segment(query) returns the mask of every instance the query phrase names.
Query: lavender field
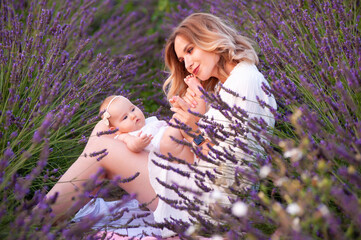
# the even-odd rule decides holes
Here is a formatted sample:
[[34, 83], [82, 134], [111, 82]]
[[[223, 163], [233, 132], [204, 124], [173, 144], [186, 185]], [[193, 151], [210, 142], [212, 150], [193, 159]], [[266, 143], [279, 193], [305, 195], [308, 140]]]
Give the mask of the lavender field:
[[[279, 108], [271, 110], [276, 120], [275, 129], [268, 129], [264, 122], [255, 119], [249, 126], [255, 140], [263, 145], [263, 150], [254, 149], [237, 141], [233, 146], [253, 156], [246, 171], [242, 168], [235, 168], [234, 184], [226, 190], [235, 196], [231, 206], [218, 205], [216, 195], [214, 208], [205, 215], [195, 215], [196, 222], [192, 225], [185, 222], [169, 222], [167, 227], [178, 233], [182, 239], [196, 239], [200, 236], [223, 239], [361, 239], [361, 2], [353, 0], [330, 0], [310, 1], [306, 0], [262, 1], [156, 0], [132, 1], [110, 0], [67, 1], [47, 0], [40, 1], [2, 0], [0, 6], [0, 239], [96, 239], [93, 225], [100, 219], [86, 219], [76, 224], [70, 221], [79, 203], [74, 202], [74, 207], [65, 211], [66, 218], [59, 220], [51, 213], [51, 206], [57, 198], [44, 200], [44, 195], [81, 153], [93, 127], [99, 119], [98, 112], [100, 102], [108, 95], [125, 95], [140, 105], [147, 115], [156, 114], [162, 119], [172, 116], [161, 86], [166, 77], [163, 60], [163, 46], [171, 29], [192, 12], [209, 12], [225, 19], [245, 36], [255, 40], [260, 60], [259, 68], [271, 85], [263, 91], [274, 94]], [[96, 187], [103, 186], [97, 197], [107, 196], [119, 179], [105, 183], [95, 177], [87, 182], [84, 192], [79, 193], [81, 199], [95, 197], [89, 193]], [[242, 136], [248, 132], [235, 121], [232, 130], [228, 132], [217, 128], [205, 130], [213, 134], [213, 141], [219, 142], [232, 135]], [[242, 121], [248, 114], [230, 107], [211, 94], [206, 96], [228, 115]], [[220, 161], [229, 161], [236, 164], [242, 160], [226, 151], [216, 153]], [[252, 182], [255, 187], [244, 191], [241, 186], [245, 179]], [[197, 207], [197, 203], [188, 203], [189, 211]], [[130, 200], [132, 196], [122, 195], [124, 201]]]

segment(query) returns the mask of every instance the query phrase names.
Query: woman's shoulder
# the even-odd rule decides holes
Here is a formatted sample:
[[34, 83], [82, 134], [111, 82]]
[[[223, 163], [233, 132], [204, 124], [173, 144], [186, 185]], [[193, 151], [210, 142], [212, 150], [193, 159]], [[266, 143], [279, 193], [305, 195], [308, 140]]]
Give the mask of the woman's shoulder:
[[258, 70], [255, 64], [251, 63], [247, 61], [242, 61], [238, 63], [231, 72], [231, 74], [235, 72], [241, 71], [244, 70]]
[[230, 75], [226, 81], [223, 85], [224, 87], [232, 89], [233, 88], [237, 88], [235, 89], [242, 88], [246, 88], [250, 86], [257, 86], [261, 85], [263, 81], [265, 81], [263, 74], [259, 72], [258, 68], [255, 65], [248, 62], [243, 61], [243, 62], [238, 63], [231, 72]]

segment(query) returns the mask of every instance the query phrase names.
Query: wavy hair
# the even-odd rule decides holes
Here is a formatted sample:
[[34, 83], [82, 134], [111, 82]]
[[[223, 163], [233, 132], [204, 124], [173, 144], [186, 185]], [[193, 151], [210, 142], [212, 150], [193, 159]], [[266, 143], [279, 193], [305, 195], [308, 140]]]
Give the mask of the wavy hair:
[[[180, 63], [175, 52], [174, 42], [176, 37], [180, 35], [204, 51], [215, 53], [220, 55], [220, 59], [217, 65], [219, 74], [224, 77], [228, 77], [225, 68], [226, 63], [231, 62], [236, 64], [242, 61], [247, 61], [253, 64], [258, 64], [258, 57], [253, 47], [252, 48], [253, 41], [245, 37], [238, 34], [237, 31], [228, 25], [219, 18], [211, 14], [205, 13], [194, 13], [183, 20], [174, 30], [166, 42], [165, 51], [165, 66], [170, 70], [170, 75], [166, 80], [163, 87], [168, 99], [175, 95], [183, 96], [186, 92], [187, 86], [184, 82], [184, 78], [190, 73], [186, 69], [184, 63]], [[208, 92], [213, 92], [216, 85], [220, 80], [212, 76], [208, 81], [201, 81], [203, 88]]]

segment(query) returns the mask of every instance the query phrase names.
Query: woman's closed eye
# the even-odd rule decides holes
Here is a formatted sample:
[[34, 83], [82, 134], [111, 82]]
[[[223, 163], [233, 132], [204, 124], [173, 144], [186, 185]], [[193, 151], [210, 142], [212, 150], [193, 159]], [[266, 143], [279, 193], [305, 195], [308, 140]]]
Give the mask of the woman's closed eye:
[[[193, 47], [189, 47], [186, 51], [187, 54], [191, 54], [194, 48]], [[179, 57], [181, 58], [178, 58], [178, 61], [182, 63], [184, 62], [184, 58], [183, 57]]]

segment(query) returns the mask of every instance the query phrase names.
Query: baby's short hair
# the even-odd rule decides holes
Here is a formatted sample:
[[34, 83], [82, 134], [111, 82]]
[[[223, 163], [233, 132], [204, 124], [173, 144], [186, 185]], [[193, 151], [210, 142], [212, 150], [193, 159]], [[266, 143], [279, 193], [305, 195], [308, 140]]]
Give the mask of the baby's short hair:
[[113, 95], [109, 96], [102, 102], [100, 106], [99, 113], [100, 117], [102, 118], [104, 122], [107, 126], [112, 127], [113, 124], [109, 121], [109, 119], [111, 116], [109, 112], [108, 113], [109, 109], [107, 109], [111, 103], [115, 98], [121, 97], [123, 96], [116, 95]]
[[105, 111], [110, 101], [115, 97], [116, 97], [116, 95], [112, 95], [107, 97], [106, 98], [101, 104], [99, 110], [99, 114], [101, 114], [102, 115]]

